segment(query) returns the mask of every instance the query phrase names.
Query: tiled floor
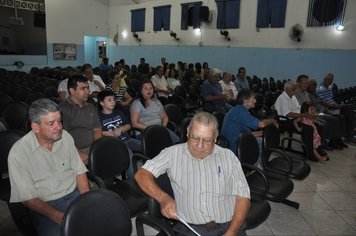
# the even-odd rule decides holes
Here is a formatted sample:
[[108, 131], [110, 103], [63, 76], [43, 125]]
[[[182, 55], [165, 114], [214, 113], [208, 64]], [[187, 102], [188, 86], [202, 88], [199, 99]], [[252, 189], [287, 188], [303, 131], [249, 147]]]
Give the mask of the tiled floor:
[[[336, 235], [340, 236], [347, 235], [356, 235], [356, 146], [350, 146], [346, 150], [329, 152], [330, 161], [322, 163], [310, 163], [312, 167], [312, 172], [304, 181], [294, 181], [295, 185], [294, 191], [289, 198], [300, 203], [299, 211], [285, 205], [271, 202], [272, 211], [267, 221], [256, 229], [248, 231], [248, 235], [293, 235], [297, 236], [308, 235]], [[5, 203], [0, 201], [0, 236], [9, 236], [20, 235], [17, 231], [12, 221]], [[135, 228], [132, 235], [135, 235]]]

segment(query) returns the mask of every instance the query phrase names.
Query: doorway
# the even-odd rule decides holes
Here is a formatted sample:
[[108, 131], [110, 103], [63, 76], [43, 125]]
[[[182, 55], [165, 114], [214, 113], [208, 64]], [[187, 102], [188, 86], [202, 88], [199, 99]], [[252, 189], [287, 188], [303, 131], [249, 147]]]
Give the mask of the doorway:
[[97, 67], [102, 62], [102, 58], [107, 57], [107, 45], [108, 39], [107, 37], [91, 36], [84, 36], [84, 63], [88, 63], [92, 65], [93, 67]]

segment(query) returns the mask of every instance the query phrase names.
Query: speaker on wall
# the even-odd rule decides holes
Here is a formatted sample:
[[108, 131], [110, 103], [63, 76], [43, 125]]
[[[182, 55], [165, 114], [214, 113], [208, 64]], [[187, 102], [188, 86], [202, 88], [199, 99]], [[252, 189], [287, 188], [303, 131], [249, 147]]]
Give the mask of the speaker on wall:
[[34, 15], [34, 26], [37, 27], [45, 28], [46, 26], [46, 15], [45, 13], [35, 12]]
[[[209, 15], [210, 17], [209, 7], [205, 6], [200, 6], [200, 17], [201, 21], [206, 22], [210, 22]], [[193, 18], [194, 10], [194, 6], [193, 6], [188, 9], [188, 26], [193, 26]]]

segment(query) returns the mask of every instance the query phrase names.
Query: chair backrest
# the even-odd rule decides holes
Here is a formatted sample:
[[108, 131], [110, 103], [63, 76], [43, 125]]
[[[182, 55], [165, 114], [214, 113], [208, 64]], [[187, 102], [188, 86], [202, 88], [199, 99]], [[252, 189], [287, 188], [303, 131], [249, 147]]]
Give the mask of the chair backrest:
[[191, 117], [186, 117], [186, 119], [185, 117], [181, 123], [180, 132], [180, 139], [182, 143], [187, 141], [187, 128], [190, 123], [191, 119]]
[[181, 110], [177, 105], [173, 104], [168, 104], [164, 107], [170, 122], [171, 121], [175, 123], [174, 124], [178, 127], [180, 127], [180, 125], [183, 119], [183, 115]]
[[218, 135], [216, 143], [218, 145], [221, 147], [225, 148], [229, 148], [229, 144], [227, 139], [222, 135]]
[[3, 110], [7, 104], [13, 101], [13, 99], [9, 96], [5, 94], [1, 94], [0, 97], [0, 115], [1, 115]]
[[218, 123], [218, 129], [220, 133], [222, 126], [224, 120], [225, 114], [224, 112], [218, 111], [214, 111], [213, 114], [217, 119]]
[[104, 136], [94, 142], [91, 146], [89, 153], [89, 157], [88, 166], [90, 173], [94, 175], [99, 177], [104, 180], [111, 178], [118, 174], [120, 175], [128, 169], [130, 161], [129, 157], [129, 153], [126, 144], [116, 138], [112, 137]]
[[7, 162], [9, 152], [14, 143], [15, 143], [25, 135], [25, 133], [21, 131], [15, 130], [7, 130], [0, 132], [0, 178], [1, 176], [1, 172], [6, 171], [7, 171], [8, 167]]
[[241, 162], [242, 163], [254, 165], [257, 161], [259, 157], [259, 146], [257, 141], [253, 134], [249, 133], [241, 133], [239, 142], [238, 146], [239, 156], [238, 156]]
[[280, 145], [280, 132], [276, 126], [274, 125], [270, 125], [266, 127], [265, 127], [263, 131], [263, 134], [265, 142], [265, 150], [267, 151], [271, 148], [278, 148]]
[[61, 227], [61, 236], [79, 236], [77, 235], [93, 236], [102, 235], [100, 236], [111, 235], [116, 235], [127, 236], [131, 235], [132, 230], [131, 219], [128, 207], [125, 201], [117, 194], [111, 191], [104, 189], [98, 189], [83, 194], [73, 201], [67, 209], [66, 209]]
[[26, 131], [27, 131], [28, 125], [28, 114], [29, 106], [23, 102], [15, 101], [8, 103], [4, 108], [2, 112], [2, 116], [8, 124], [9, 125], [11, 129]]
[[1, 117], [0, 118], [0, 132], [3, 131], [10, 129], [9, 128], [9, 126], [5, 120]]
[[146, 128], [143, 132], [143, 154], [149, 158], [153, 158], [157, 155], [165, 148], [173, 145], [170, 135], [167, 129], [164, 127], [160, 125], [151, 125]]
[[[165, 192], [173, 198], [174, 198], [174, 193], [171, 184], [170, 180], [167, 174], [166, 173], [159, 176], [159, 177], [155, 179], [157, 185]], [[153, 215], [158, 218], [162, 218], [163, 217], [160, 210], [160, 205], [157, 201], [150, 197], [149, 196], [148, 207], [148, 213], [149, 215]]]

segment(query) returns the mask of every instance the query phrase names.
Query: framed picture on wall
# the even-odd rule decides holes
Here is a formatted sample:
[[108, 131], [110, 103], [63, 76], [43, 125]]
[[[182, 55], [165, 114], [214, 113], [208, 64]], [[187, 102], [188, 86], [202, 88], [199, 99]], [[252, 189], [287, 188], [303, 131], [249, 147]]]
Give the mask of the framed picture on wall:
[[76, 60], [77, 56], [77, 48], [76, 44], [65, 44], [61, 43], [63, 44], [53, 44], [53, 59], [56, 60]]

